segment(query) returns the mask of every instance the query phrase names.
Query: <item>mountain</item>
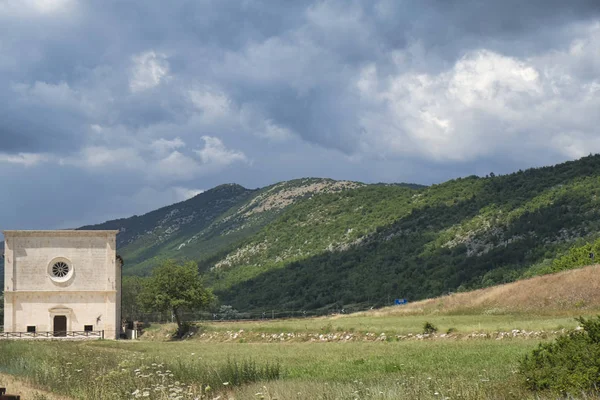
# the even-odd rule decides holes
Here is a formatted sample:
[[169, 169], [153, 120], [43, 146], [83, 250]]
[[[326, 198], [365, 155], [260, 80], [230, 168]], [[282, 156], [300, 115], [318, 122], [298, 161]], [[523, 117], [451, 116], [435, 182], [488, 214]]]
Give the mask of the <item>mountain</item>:
[[590, 252], [600, 251], [600, 198], [600, 155], [591, 155], [576, 161], [499, 176], [470, 176], [427, 187], [408, 184], [371, 184], [315, 178], [297, 179], [258, 189], [247, 189], [235, 184], [222, 185], [187, 200], [146, 214], [84, 227], [80, 229], [119, 229], [118, 250], [125, 260], [125, 275], [147, 275], [163, 258], [194, 259], [222, 302], [240, 310], [301, 309], [378, 306], [388, 304], [395, 298], [417, 300], [447, 293], [483, 287], [586, 264]]
[[[158, 209], [143, 215], [113, 220], [100, 224], [84, 226], [77, 229], [88, 230], [118, 230], [117, 241], [118, 252], [124, 258], [125, 264], [124, 273], [130, 275], [147, 275], [156, 264], [166, 258], [191, 259], [201, 262], [233, 247], [240, 241], [257, 233], [264, 226], [276, 219], [282, 212], [295, 203], [311, 196], [348, 190], [364, 186], [363, 183], [315, 178], [303, 178], [279, 183], [259, 189], [248, 189], [236, 184], [224, 184], [202, 193], [188, 200]], [[3, 264], [0, 264], [0, 284], [4, 277]]]
[[[596, 155], [555, 166], [521, 171], [506, 176], [468, 177], [405, 193], [392, 194], [386, 191], [390, 203], [381, 207], [392, 222], [376, 228], [369, 233], [359, 230], [359, 237], [344, 241], [339, 231], [329, 231], [331, 224], [344, 218], [349, 236], [365, 223], [372, 228], [383, 220], [364, 221], [364, 212], [385, 194], [368, 196], [369, 187], [328, 197], [322, 196], [295, 205], [248, 242], [215, 263], [210, 272], [221, 301], [239, 309], [289, 309], [386, 305], [395, 298], [418, 300], [450, 292], [484, 287], [550, 271], [589, 263], [585, 249], [600, 248], [600, 243], [586, 244], [597, 239], [600, 226], [600, 156]], [[320, 241], [320, 251], [306, 252], [312, 245], [312, 240], [326, 234], [331, 242], [327, 247]], [[235, 258], [246, 249], [252, 249], [258, 256]], [[353, 202], [353, 196], [359, 195], [364, 201]], [[325, 206], [338, 203], [338, 208]]]
[[307, 178], [278, 183], [261, 189], [251, 190], [235, 184], [222, 185], [202, 193], [186, 201], [162, 208], [141, 216], [109, 221], [99, 225], [86, 226], [79, 229], [115, 229], [120, 231], [117, 237], [117, 246], [126, 263], [125, 273], [143, 275], [148, 274], [154, 265], [166, 258], [191, 259], [201, 262], [225, 251], [241, 241], [258, 233], [260, 229], [273, 221], [286, 209], [296, 202], [313, 195], [336, 192], [364, 186], [360, 183], [327, 179]]

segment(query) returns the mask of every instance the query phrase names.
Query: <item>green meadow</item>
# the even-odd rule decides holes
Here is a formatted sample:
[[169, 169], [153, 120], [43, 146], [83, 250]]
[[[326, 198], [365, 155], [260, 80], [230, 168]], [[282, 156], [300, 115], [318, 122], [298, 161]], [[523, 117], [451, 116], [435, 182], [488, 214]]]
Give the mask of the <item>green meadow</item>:
[[[555, 399], [556, 395], [549, 393], [534, 393], [527, 390], [518, 371], [518, 360], [543, 341], [551, 340], [557, 330], [575, 328], [577, 324], [573, 318], [564, 316], [488, 315], [412, 315], [404, 316], [363, 314], [352, 316], [276, 321], [206, 323], [201, 325], [195, 335], [186, 340], [176, 341], [169, 340], [175, 325], [151, 325], [140, 341], [94, 341], [82, 342], [0, 341], [0, 387], [3, 377], [10, 375], [34, 387], [75, 399], [407, 399]], [[542, 337], [509, 336], [498, 341], [496, 331], [509, 332], [514, 329], [546, 333]], [[422, 339], [403, 336], [421, 334], [425, 320], [439, 328], [436, 336]], [[318, 340], [319, 335], [330, 338], [354, 334], [353, 341]], [[469, 335], [474, 332], [489, 334], [474, 338]], [[574, 398], [593, 398], [575, 392]], [[285, 339], [271, 340], [273, 335], [279, 337], [283, 332]], [[235, 331], [234, 337], [222, 334]], [[450, 336], [441, 336], [450, 329]]]

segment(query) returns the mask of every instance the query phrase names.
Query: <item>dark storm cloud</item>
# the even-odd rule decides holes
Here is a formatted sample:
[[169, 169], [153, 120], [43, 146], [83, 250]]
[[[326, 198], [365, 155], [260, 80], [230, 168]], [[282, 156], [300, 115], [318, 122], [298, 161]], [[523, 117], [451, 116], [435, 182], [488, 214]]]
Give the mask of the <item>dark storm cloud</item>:
[[[2, 198], [8, 209], [19, 202], [19, 213], [0, 214], [0, 225], [61, 227], [150, 209], [229, 180], [254, 187], [289, 178], [309, 175], [368, 181], [396, 180], [428, 183], [490, 169], [499, 172], [560, 161], [600, 149], [597, 133], [600, 89], [600, 3], [596, 1], [533, 0], [529, 1], [432, 0], [414, 1], [305, 0], [301, 1], [231, 0], [157, 1], [6, 0], [0, 3], [0, 177], [12, 195]], [[45, 215], [35, 207], [38, 200], [30, 184], [38, 179], [48, 191], [68, 186], [68, 201], [51, 203], [52, 216]]]
[[86, 118], [80, 110], [74, 109], [67, 105], [61, 105], [51, 102], [57, 99], [48, 98], [38, 101], [30, 101], [32, 92], [36, 92], [42, 96], [57, 96], [62, 88], [58, 87], [32, 87], [24, 86], [19, 88], [3, 86], [5, 89], [0, 96], [0, 152], [45, 152], [60, 149], [73, 149], [82, 143], [82, 128], [86, 122]]

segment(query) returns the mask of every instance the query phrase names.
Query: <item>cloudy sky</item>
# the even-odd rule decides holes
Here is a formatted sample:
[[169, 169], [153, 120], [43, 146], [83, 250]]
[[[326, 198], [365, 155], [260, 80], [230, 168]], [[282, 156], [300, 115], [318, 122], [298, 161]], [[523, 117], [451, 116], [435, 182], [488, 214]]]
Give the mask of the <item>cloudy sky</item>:
[[0, 229], [67, 228], [145, 212], [183, 199], [222, 183], [234, 182], [253, 188], [292, 178], [313, 176], [374, 182], [412, 182], [428, 184], [471, 174], [501, 173], [569, 160], [600, 151], [600, 2], [596, 0], [314, 0], [176, 0], [168, 3], [163, 0], [0, 0]]

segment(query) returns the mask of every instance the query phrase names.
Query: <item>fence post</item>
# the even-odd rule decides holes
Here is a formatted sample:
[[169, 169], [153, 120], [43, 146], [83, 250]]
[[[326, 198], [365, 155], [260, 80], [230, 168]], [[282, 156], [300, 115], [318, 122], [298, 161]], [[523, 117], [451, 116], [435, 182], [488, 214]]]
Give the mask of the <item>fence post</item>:
[[104, 339], [104, 330], [102, 330], [101, 333], [101, 339]]

